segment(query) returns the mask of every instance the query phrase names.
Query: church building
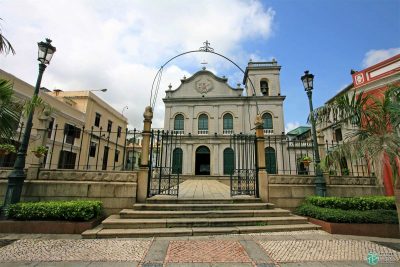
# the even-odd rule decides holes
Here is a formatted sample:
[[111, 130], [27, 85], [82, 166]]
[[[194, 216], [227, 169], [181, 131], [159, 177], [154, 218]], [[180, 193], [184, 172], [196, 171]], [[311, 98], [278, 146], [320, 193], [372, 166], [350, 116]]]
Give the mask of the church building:
[[[281, 137], [284, 132], [283, 102], [286, 97], [281, 95], [280, 80], [280, 67], [275, 59], [270, 62], [249, 62], [244, 73], [243, 82], [245, 88], [241, 88], [239, 83], [236, 88], [229, 86], [227, 78], [217, 76], [204, 68], [188, 78], [183, 78], [179, 87], [174, 89], [170, 86], [164, 99], [165, 109], [164, 130], [181, 136], [180, 140], [173, 150], [172, 155], [172, 167], [174, 171], [184, 175], [203, 175], [220, 176], [229, 175], [233, 168], [234, 152], [230, 144], [232, 135], [239, 134], [255, 134], [254, 123], [257, 113], [262, 115], [265, 136], [275, 137]], [[275, 149], [267, 145], [265, 151], [270, 163], [270, 173], [276, 173], [277, 162]]]

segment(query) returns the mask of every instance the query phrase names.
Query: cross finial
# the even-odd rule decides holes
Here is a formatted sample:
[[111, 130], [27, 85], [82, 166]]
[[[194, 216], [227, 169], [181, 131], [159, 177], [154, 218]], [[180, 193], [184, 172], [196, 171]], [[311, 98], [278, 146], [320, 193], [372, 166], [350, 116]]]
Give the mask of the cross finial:
[[207, 63], [208, 64], [204, 59], [203, 62], [200, 63], [203, 65], [202, 69], [205, 70], [206, 68]]
[[206, 46], [200, 47], [200, 48], [199, 50], [207, 52], [213, 52], [214, 50], [214, 49], [210, 47], [210, 43], [207, 39], [205, 42], [202, 43]]

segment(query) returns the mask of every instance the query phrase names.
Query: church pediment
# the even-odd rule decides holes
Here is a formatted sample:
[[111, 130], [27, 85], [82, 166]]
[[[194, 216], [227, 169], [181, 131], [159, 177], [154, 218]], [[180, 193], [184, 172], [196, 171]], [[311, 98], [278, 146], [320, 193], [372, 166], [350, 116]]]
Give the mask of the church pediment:
[[181, 84], [178, 88], [174, 90], [170, 90], [166, 91], [167, 98], [201, 97], [205, 96], [210, 97], [230, 97], [228, 96], [236, 97], [242, 95], [243, 88], [235, 89], [229, 86], [227, 82], [229, 80], [226, 78], [222, 78], [215, 75], [211, 72], [206, 70], [201, 70], [190, 77], [186, 79], [181, 79]]

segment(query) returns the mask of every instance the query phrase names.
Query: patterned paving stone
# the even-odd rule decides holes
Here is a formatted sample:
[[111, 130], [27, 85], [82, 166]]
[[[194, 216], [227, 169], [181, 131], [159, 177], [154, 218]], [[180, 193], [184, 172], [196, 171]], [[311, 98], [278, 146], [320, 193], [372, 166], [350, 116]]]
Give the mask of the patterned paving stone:
[[249, 263], [251, 260], [242, 245], [238, 241], [222, 240], [211, 240], [209, 241], [171, 241], [168, 248], [167, 255], [165, 259], [165, 263], [207, 263], [211, 262], [216, 263], [224, 263], [228, 262], [243, 263]]
[[126, 240], [49, 240], [32, 239], [28, 240], [20, 240], [13, 243], [0, 249], [0, 262], [33, 261], [39, 262], [54, 261], [96, 261], [100, 262], [105, 261], [113, 261], [117, 262], [130, 261], [138, 261], [142, 260], [150, 245], [150, 241]]
[[270, 232], [254, 233], [250, 233], [247, 235], [254, 236], [265, 236], [263, 235], [270, 236], [285, 236], [290, 235], [288, 236], [307, 235], [332, 235], [322, 230], [306, 230], [304, 231], [297, 231], [279, 232]]
[[386, 247], [367, 241], [345, 240], [289, 240], [285, 241], [259, 241], [259, 243], [273, 260], [277, 262], [300, 262], [323, 261], [360, 261], [365, 262], [370, 251], [380, 256], [382, 261], [386, 260], [388, 262], [400, 262], [400, 253]]

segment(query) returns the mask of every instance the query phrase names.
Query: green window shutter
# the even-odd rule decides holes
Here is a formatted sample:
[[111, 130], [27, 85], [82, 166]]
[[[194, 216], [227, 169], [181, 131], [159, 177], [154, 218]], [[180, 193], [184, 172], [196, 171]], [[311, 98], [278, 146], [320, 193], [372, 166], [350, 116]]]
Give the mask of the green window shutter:
[[198, 125], [198, 130], [208, 130], [208, 116], [204, 114], [202, 114], [199, 116]]
[[175, 116], [174, 123], [174, 130], [184, 130], [184, 116], [180, 114], [179, 114]]
[[233, 128], [233, 117], [232, 115], [228, 113], [229, 114], [225, 114], [223, 118], [223, 129], [226, 130], [232, 130]]
[[265, 113], [263, 116], [263, 128], [266, 129], [273, 129], [272, 115], [268, 113]]
[[182, 149], [178, 148], [175, 148], [173, 152], [172, 167], [172, 173], [175, 174], [182, 174], [182, 167], [183, 157], [183, 153]]
[[274, 148], [268, 147], [266, 148], [265, 149], [265, 159], [266, 169], [267, 173], [271, 174], [275, 174], [277, 173], [276, 168], [276, 156]]
[[230, 148], [226, 148], [223, 153], [223, 172], [225, 175], [229, 175], [233, 173], [234, 169], [234, 151]]

